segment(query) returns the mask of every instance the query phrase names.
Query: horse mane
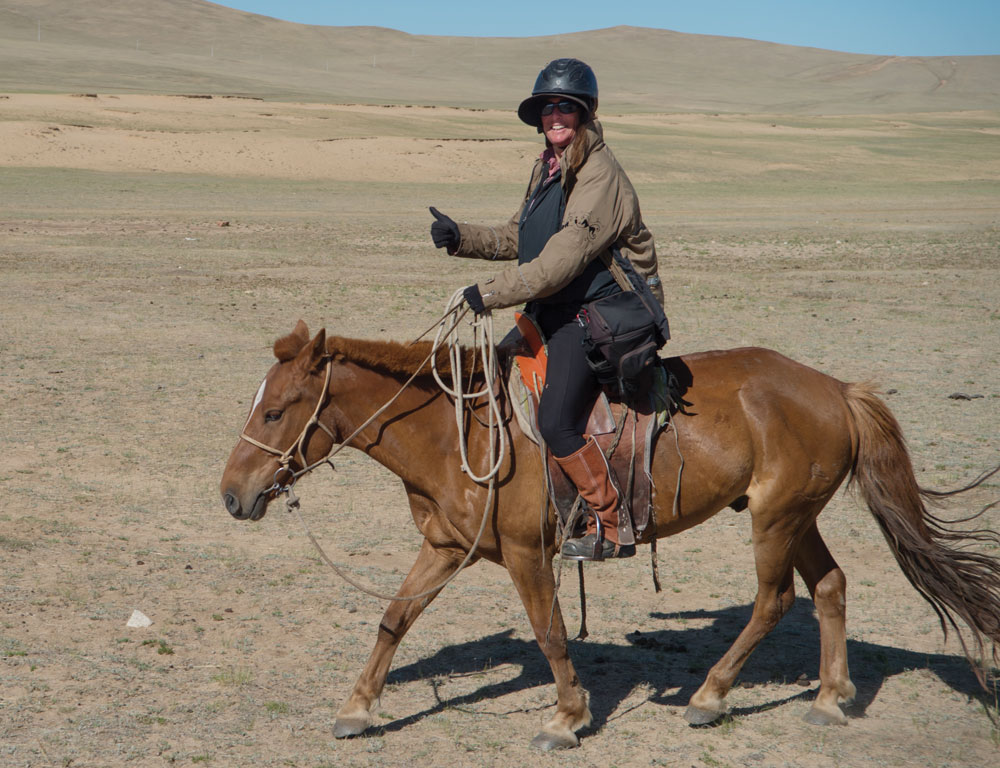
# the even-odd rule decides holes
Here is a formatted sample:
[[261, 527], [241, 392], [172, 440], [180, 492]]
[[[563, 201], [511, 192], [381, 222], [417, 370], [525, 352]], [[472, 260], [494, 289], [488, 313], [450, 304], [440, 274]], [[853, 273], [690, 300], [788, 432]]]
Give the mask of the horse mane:
[[[433, 343], [426, 341], [406, 345], [393, 341], [383, 341], [347, 338], [334, 336], [327, 339], [327, 352], [336, 359], [340, 358], [370, 369], [386, 373], [400, 380], [408, 380], [420, 367], [420, 372], [413, 384], [438, 387], [433, 378], [429, 357]], [[463, 376], [474, 375], [481, 378], [483, 371], [482, 363], [475, 354], [475, 350], [463, 347], [461, 351], [461, 364]], [[451, 363], [447, 348], [438, 348], [436, 356], [437, 371], [443, 376], [452, 377]]]

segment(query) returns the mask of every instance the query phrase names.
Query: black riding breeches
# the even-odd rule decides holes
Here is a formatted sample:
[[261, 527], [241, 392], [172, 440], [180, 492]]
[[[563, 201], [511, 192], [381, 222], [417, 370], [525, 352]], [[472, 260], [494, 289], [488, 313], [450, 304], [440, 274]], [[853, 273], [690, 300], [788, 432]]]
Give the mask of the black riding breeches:
[[594, 374], [587, 363], [583, 346], [584, 330], [574, 319], [553, 328], [542, 327], [548, 338], [548, 360], [545, 386], [540, 400], [538, 412], [538, 426], [542, 437], [556, 457], [563, 458], [581, 449], [585, 444], [583, 433], [594, 402], [599, 393], [599, 385]]

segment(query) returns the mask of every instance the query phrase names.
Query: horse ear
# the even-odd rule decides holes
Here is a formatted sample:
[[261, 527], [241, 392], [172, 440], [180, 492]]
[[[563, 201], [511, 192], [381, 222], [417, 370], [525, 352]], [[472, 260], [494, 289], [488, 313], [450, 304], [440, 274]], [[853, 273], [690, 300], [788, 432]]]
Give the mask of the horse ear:
[[299, 319], [292, 333], [279, 339], [275, 342], [273, 350], [275, 355], [279, 362], [286, 362], [296, 357], [296, 356], [309, 341], [309, 331], [307, 326], [303, 320]]
[[312, 341], [304, 345], [297, 355], [297, 362], [305, 370], [309, 372], [320, 370], [327, 356], [326, 343], [326, 335], [325, 328], [320, 330]]

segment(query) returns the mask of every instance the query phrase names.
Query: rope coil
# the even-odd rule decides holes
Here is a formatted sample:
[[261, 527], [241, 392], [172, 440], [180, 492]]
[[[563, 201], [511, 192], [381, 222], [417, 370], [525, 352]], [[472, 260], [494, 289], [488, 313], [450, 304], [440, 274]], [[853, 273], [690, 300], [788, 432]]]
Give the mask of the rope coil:
[[[463, 290], [458, 290], [452, 295], [438, 329], [432, 348], [431, 366], [433, 375], [440, 388], [453, 399], [454, 403], [463, 472], [476, 483], [491, 482], [495, 478], [506, 456], [506, 439], [499, 427], [502, 422], [502, 416], [494, 387], [497, 380], [497, 364], [492, 313], [488, 311], [472, 322], [474, 353], [478, 353], [482, 361], [485, 381], [483, 388], [475, 392], [464, 392], [461, 372], [462, 368], [462, 354], [458, 331], [461, 318], [456, 311], [463, 302]], [[468, 462], [467, 438], [463, 429], [465, 402], [480, 399], [485, 395], [488, 399], [489, 413], [488, 427], [490, 438], [489, 468], [482, 477], [474, 473]], [[437, 367], [437, 354], [432, 354], [444, 344], [448, 346], [452, 383], [450, 387], [443, 381]], [[499, 454], [496, 453], [494, 436], [499, 435]]]

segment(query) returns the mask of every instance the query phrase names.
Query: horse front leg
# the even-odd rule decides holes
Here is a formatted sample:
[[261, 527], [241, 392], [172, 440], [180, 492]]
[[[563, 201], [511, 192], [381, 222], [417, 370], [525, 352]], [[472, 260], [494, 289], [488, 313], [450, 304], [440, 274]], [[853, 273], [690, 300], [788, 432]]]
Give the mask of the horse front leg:
[[[379, 625], [376, 643], [366, 666], [356, 683], [349, 699], [338, 712], [334, 726], [334, 738], [343, 738], [362, 734], [372, 723], [372, 712], [383, 689], [394, 654], [401, 640], [415, 620], [438, 593], [434, 593], [419, 600], [393, 601], [385, 612]], [[425, 539], [418, 556], [407, 577], [397, 593], [399, 597], [420, 594], [442, 583], [457, 569], [465, 554], [459, 550], [442, 550], [434, 547]]]
[[567, 634], [559, 604], [555, 599], [555, 581], [550, 560], [543, 562], [541, 549], [529, 547], [522, 551], [505, 550], [504, 561], [525, 607], [539, 646], [549, 663], [555, 680], [557, 692], [557, 712], [531, 741], [532, 746], [546, 751], [576, 747], [580, 743], [575, 731], [590, 725], [592, 717], [587, 701], [587, 695], [576, 673], [568, 652]]

